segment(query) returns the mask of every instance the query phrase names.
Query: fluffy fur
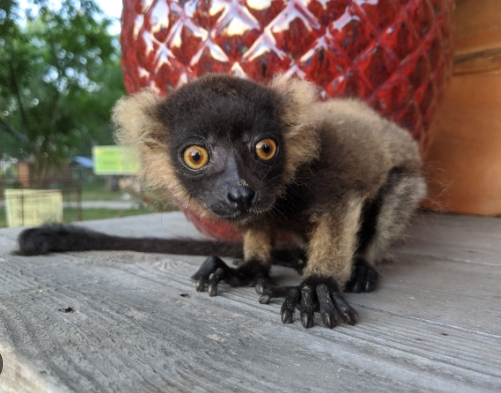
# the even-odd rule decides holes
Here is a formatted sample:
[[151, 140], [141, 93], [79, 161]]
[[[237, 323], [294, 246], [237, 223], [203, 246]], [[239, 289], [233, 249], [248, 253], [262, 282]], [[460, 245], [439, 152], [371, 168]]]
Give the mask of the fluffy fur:
[[[283, 323], [291, 322], [295, 307], [301, 309], [301, 321], [306, 328], [313, 325], [313, 303], [318, 302], [325, 326], [333, 327], [340, 318], [353, 325], [358, 315], [340, 295], [341, 290], [373, 291], [377, 276], [373, 265], [383, 258], [391, 242], [400, 236], [411, 215], [426, 192], [417, 145], [407, 131], [384, 119], [361, 101], [340, 99], [321, 102], [317, 100], [315, 87], [307, 82], [278, 76], [267, 87], [231, 76], [214, 74], [206, 76], [184, 86], [164, 99], [151, 90], [146, 90], [118, 102], [113, 112], [113, 120], [117, 127], [117, 139], [120, 143], [137, 148], [141, 158], [141, 174], [151, 185], [169, 189], [175, 199], [203, 216], [228, 220], [242, 232], [244, 264], [238, 268], [230, 268], [216, 256], [211, 256], [194, 276], [198, 291], [208, 290], [211, 295], [216, 295], [218, 282], [222, 280], [232, 285], [256, 284], [263, 303], [276, 296], [286, 296], [282, 312]], [[269, 285], [269, 268], [278, 259], [291, 265], [290, 257], [300, 261], [305, 279], [300, 286], [291, 288], [274, 287]], [[209, 156], [208, 164], [196, 170], [190, 169], [182, 159], [187, 146], [201, 146]], [[292, 232], [305, 251], [276, 250], [276, 234], [285, 231]], [[258, 141], [273, 140], [278, 152], [267, 161], [255, 154]], [[235, 250], [235, 244], [226, 244], [221, 250]], [[191, 247], [184, 242], [178, 251], [185, 252]], [[33, 244], [21, 235], [19, 243]], [[213, 251], [218, 248], [206, 246], [201, 249]], [[173, 252], [173, 247], [165, 245], [164, 249]], [[51, 251], [51, 246], [43, 246], [45, 252]], [[54, 251], [65, 251], [53, 246]]]

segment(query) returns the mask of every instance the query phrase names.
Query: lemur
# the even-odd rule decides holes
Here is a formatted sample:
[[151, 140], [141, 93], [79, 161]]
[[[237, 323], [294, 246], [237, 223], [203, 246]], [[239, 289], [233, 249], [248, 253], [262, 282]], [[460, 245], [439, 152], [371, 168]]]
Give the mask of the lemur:
[[[255, 285], [262, 303], [268, 303], [272, 297], [285, 297], [281, 310], [282, 323], [292, 323], [295, 309], [300, 309], [302, 326], [312, 328], [314, 312], [318, 308], [325, 326], [332, 328], [342, 320], [354, 326], [359, 315], [342, 296], [342, 291], [367, 292], [374, 290], [378, 276], [374, 266], [384, 258], [389, 245], [400, 236], [426, 191], [417, 143], [406, 130], [383, 118], [361, 101], [349, 99], [318, 100], [315, 86], [309, 82], [279, 75], [266, 86], [241, 78], [219, 74], [210, 74], [181, 87], [166, 97], [162, 97], [150, 89], [120, 100], [115, 106], [112, 117], [117, 129], [117, 139], [123, 144], [139, 150], [142, 177], [151, 185], [168, 189], [175, 199], [203, 217], [220, 219], [233, 224], [242, 234], [244, 244], [184, 239], [127, 239], [110, 236], [72, 226], [47, 226], [25, 230], [19, 237], [20, 255], [30, 255], [54, 252], [115, 249], [188, 254], [210, 255], [193, 277], [198, 291], [217, 295], [218, 284], [223, 281], [233, 286]], [[269, 268], [278, 261], [300, 266], [304, 279], [297, 287], [272, 286]], [[277, 234], [284, 231], [293, 233], [298, 245], [293, 250], [276, 245]], [[219, 256], [243, 256], [243, 264], [231, 268]]]

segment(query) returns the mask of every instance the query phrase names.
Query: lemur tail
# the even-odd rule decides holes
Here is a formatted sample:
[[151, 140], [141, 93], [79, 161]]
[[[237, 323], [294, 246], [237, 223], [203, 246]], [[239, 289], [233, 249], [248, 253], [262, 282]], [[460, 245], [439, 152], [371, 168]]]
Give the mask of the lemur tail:
[[[19, 249], [15, 254], [26, 256], [41, 255], [56, 252], [113, 250], [118, 251], [131, 251], [183, 255], [209, 256], [214, 255], [222, 257], [243, 258], [243, 245], [239, 242], [207, 240], [184, 238], [142, 238], [122, 237], [109, 235], [78, 226], [54, 224], [27, 229], [21, 232], [18, 238]], [[272, 252], [272, 263], [291, 267], [301, 271], [306, 260], [306, 255], [304, 250], [298, 247], [286, 244], [277, 246]]]
[[19, 248], [16, 254], [27, 256], [38, 255], [56, 252], [101, 250], [114, 250], [186, 255], [217, 255], [225, 257], [242, 257], [242, 244], [238, 242], [227, 242], [181, 238], [166, 239], [160, 238], [138, 238], [113, 236], [76, 226], [75, 225], [46, 225], [39, 227], [27, 229], [20, 233], [18, 238]]

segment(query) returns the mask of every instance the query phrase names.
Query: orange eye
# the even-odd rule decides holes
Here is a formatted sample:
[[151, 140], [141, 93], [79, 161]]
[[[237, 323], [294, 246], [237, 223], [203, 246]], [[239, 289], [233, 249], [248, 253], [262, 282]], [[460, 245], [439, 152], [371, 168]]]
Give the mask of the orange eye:
[[277, 152], [277, 144], [271, 139], [263, 139], [257, 143], [255, 148], [257, 156], [262, 160], [266, 161], [271, 159], [274, 158]]
[[206, 166], [209, 160], [209, 155], [206, 149], [197, 145], [193, 145], [188, 147], [184, 150], [183, 159], [185, 163], [189, 168], [194, 170], [198, 170]]

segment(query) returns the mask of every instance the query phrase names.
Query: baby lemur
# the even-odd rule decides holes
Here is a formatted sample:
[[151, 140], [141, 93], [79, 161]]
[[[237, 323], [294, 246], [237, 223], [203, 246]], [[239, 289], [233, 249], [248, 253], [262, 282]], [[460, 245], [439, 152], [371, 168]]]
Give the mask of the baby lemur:
[[[197, 291], [208, 290], [210, 296], [216, 295], [219, 281], [223, 281], [233, 286], [254, 284], [264, 304], [274, 297], [285, 297], [281, 312], [283, 323], [292, 323], [295, 308], [300, 309], [302, 325], [307, 328], [313, 326], [313, 312], [318, 307], [325, 325], [331, 329], [341, 320], [354, 325], [359, 316], [342, 296], [342, 290], [371, 292], [375, 287], [377, 276], [374, 265], [383, 258], [390, 243], [400, 236], [411, 215], [426, 192], [425, 183], [420, 173], [421, 163], [417, 145], [407, 131], [384, 119], [362, 102], [341, 99], [319, 102], [313, 85], [305, 81], [278, 76], [267, 86], [227, 75], [212, 74], [183, 86], [164, 99], [149, 89], [117, 102], [113, 114], [119, 142], [139, 149], [143, 177], [153, 186], [168, 188], [176, 199], [202, 216], [223, 219], [237, 227], [243, 235], [243, 265], [231, 268], [218, 256], [238, 253], [242, 245], [181, 239], [123, 239], [69, 226], [48, 226], [26, 230], [19, 236], [20, 254], [29, 255], [53, 252], [99, 249], [119, 249], [186, 254], [206, 252], [209, 257], [194, 276]], [[270, 267], [276, 261], [291, 258], [304, 260], [302, 283], [295, 287], [273, 286], [270, 282]], [[304, 251], [296, 253], [275, 247], [277, 232], [292, 232]]]

